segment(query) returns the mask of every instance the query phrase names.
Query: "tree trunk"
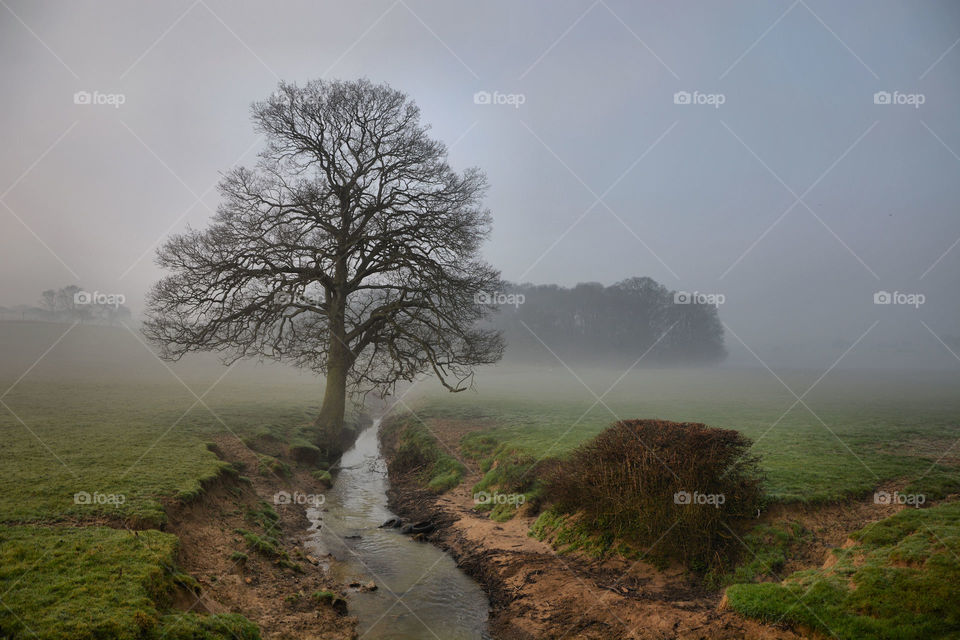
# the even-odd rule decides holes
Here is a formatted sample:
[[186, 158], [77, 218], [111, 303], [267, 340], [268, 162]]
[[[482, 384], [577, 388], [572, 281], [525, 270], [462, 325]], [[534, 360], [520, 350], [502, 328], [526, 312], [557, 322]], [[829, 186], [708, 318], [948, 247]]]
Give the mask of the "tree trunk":
[[[330, 340], [327, 356], [326, 386], [321, 410], [315, 424], [320, 428], [323, 440], [320, 444], [335, 455], [339, 455], [343, 439], [347, 377], [355, 357], [346, 343], [345, 316], [345, 301], [339, 291], [335, 291], [331, 297], [329, 318]], [[338, 265], [337, 274], [338, 283], [345, 280], [345, 267]]]
[[[321, 410], [315, 423], [320, 429], [324, 440], [321, 444], [330, 451], [338, 451], [342, 440], [346, 399], [346, 385], [347, 373], [350, 365], [345, 354], [340, 350], [335, 350], [331, 344], [326, 377], [326, 385]], [[334, 351], [341, 351], [338, 355]]]

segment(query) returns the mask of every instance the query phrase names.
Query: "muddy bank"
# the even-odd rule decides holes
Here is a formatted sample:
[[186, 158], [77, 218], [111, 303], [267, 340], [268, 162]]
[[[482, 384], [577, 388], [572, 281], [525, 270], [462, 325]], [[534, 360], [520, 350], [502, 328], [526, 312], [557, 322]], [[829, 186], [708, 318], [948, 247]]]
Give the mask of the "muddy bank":
[[[291, 465], [289, 475], [258, 471], [258, 456], [233, 435], [225, 435], [215, 439], [217, 455], [241, 469], [239, 476], [226, 474], [208, 485], [200, 497], [186, 505], [172, 504], [167, 507], [168, 520], [165, 530], [178, 536], [180, 543], [178, 562], [180, 568], [195, 578], [198, 584], [194, 589], [183, 589], [177, 596], [177, 608], [186, 611], [217, 613], [239, 613], [259, 625], [264, 639], [329, 638], [333, 640], [347, 640], [356, 637], [356, 620], [347, 615], [342, 601], [343, 589], [326, 574], [320, 561], [303, 550], [309, 524], [302, 504], [275, 504], [274, 495], [281, 491], [306, 495], [322, 493], [324, 487], [305, 469]], [[275, 538], [276, 548], [253, 549], [250, 534], [260, 539]], [[265, 502], [280, 516], [275, 522], [263, 512]], [[330, 596], [315, 598], [319, 592], [330, 592]]]
[[[616, 559], [600, 561], [579, 554], [558, 555], [546, 544], [527, 535], [534, 518], [520, 516], [499, 524], [474, 511], [470, 488], [481, 476], [474, 469], [457, 488], [439, 497], [418, 487], [415, 477], [391, 473], [390, 508], [408, 520], [432, 520], [439, 528], [425, 539], [452, 554], [460, 567], [482, 585], [491, 603], [490, 630], [494, 638], [512, 640], [548, 638], [633, 639], [789, 639], [803, 637], [790, 629], [760, 624], [718, 607], [723, 594], [705, 591], [679, 567], [659, 570], [645, 563]], [[387, 437], [382, 451], [389, 459], [394, 443]]]

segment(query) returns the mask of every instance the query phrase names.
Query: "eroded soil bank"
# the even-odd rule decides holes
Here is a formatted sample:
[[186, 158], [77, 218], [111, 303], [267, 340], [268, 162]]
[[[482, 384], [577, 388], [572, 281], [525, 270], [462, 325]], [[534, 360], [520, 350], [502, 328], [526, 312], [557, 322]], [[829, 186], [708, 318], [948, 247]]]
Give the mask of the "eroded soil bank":
[[[580, 638], [601, 639], [786, 639], [812, 637], [808, 630], [762, 624], [739, 616], [722, 605], [722, 592], [707, 590], [680, 568], [660, 570], [646, 563], [616, 558], [598, 560], [578, 553], [559, 555], [547, 544], [527, 535], [535, 517], [519, 515], [502, 524], [475, 510], [471, 488], [481, 477], [477, 469], [472, 469], [457, 488], [439, 496], [422, 489], [414, 477], [391, 473], [390, 508], [408, 521], [431, 520], [439, 528], [425, 539], [451, 553], [462, 569], [482, 585], [491, 602], [490, 631], [498, 639]], [[822, 564], [830, 556], [829, 549], [843, 545], [849, 532], [893, 513], [879, 512], [874, 504], [855, 502], [818, 508], [778, 508], [763, 518], [769, 522], [798, 522], [814, 533], [803, 552], [791, 560], [781, 574]], [[444, 444], [455, 447], [466, 426], [454, 421], [430, 425], [431, 429]], [[395, 442], [384, 441], [383, 453], [389, 460]]]
[[[180, 538], [178, 565], [198, 581], [199, 589], [183, 589], [178, 598], [177, 607], [185, 611], [241, 614], [259, 625], [264, 639], [298, 639], [319, 638], [345, 640], [356, 637], [356, 619], [347, 615], [344, 604], [338, 597], [343, 595], [342, 588], [327, 575], [320, 559], [311, 556], [302, 548], [309, 524], [303, 504], [275, 504], [274, 495], [283, 490], [290, 494], [319, 494], [323, 489], [306, 469], [292, 466], [288, 475], [258, 470], [258, 456], [232, 434], [215, 438], [217, 455], [242, 469], [241, 476], [225, 475], [206, 488], [201, 496], [188, 504], [168, 506], [168, 523], [165, 529]], [[263, 547], [258, 550], [250, 540], [276, 539], [276, 551]], [[273, 523], [263, 509], [266, 502], [280, 518]], [[239, 531], [254, 535], [246, 537]]]

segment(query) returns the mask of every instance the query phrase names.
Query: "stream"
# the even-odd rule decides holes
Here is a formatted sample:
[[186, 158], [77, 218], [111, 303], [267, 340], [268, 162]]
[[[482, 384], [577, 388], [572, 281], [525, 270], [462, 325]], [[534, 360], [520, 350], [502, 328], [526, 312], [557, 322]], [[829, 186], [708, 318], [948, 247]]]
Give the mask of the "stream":
[[489, 603], [480, 586], [459, 569], [452, 557], [429, 543], [416, 542], [396, 529], [382, 529], [378, 526], [394, 515], [387, 507], [386, 491], [389, 484], [385, 462], [379, 452], [379, 420], [360, 434], [353, 447], [344, 453], [332, 487], [326, 494], [325, 504], [307, 509], [311, 534], [306, 546], [321, 559], [330, 553], [335, 561], [329, 565], [330, 576], [343, 584], [376, 582], [377, 589], [372, 591], [351, 589], [347, 595], [350, 614], [359, 617], [359, 637], [364, 640], [394, 639], [489, 640], [486, 629]]

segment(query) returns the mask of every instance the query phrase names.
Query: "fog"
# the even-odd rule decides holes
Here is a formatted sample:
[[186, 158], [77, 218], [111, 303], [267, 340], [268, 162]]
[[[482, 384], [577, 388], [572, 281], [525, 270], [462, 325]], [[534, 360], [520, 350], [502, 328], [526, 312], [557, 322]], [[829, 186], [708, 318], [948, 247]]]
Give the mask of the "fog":
[[[6, 0], [0, 7], [0, 70], [5, 100], [0, 116], [0, 306], [35, 305], [42, 290], [76, 284], [89, 291], [121, 293], [137, 318], [147, 289], [161, 274], [152, 261], [154, 248], [171, 233], [205, 226], [218, 202], [218, 176], [236, 164], [252, 164], [262, 146], [249, 121], [249, 104], [270, 95], [279, 81], [367, 77], [405, 91], [418, 103], [435, 136], [447, 143], [454, 168], [479, 166], [488, 174], [493, 231], [484, 254], [509, 282], [570, 285], [648, 276], [671, 290], [721, 295], [728, 366], [956, 369], [960, 350], [960, 215], [960, 120], [960, 6], [954, 3], [780, 1], [764, 3], [561, 2], [220, 2], [34, 2]], [[877, 292], [899, 293], [887, 304], [874, 304]]]

